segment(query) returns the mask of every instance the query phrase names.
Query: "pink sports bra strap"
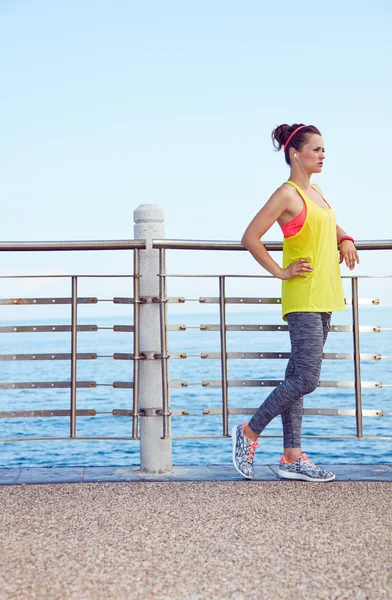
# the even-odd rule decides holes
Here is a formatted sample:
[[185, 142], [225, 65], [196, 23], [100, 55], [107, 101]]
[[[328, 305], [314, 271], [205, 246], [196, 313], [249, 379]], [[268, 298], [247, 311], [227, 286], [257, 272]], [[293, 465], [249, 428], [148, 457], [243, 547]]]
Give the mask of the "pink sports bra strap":
[[295, 217], [287, 223], [281, 226], [282, 231], [285, 238], [291, 237], [292, 236], [299, 232], [302, 228], [306, 219], [307, 211], [307, 207], [304, 201], [304, 206], [301, 212]]

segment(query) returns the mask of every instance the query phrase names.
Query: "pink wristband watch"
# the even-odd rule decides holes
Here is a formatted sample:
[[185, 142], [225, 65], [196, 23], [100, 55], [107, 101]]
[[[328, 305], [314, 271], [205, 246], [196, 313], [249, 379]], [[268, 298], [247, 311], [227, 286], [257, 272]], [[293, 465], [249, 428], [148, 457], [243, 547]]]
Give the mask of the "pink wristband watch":
[[346, 240], [349, 240], [353, 242], [355, 245], [355, 241], [353, 237], [346, 235], [344, 236], [342, 236], [339, 242], [339, 245], [342, 241]]

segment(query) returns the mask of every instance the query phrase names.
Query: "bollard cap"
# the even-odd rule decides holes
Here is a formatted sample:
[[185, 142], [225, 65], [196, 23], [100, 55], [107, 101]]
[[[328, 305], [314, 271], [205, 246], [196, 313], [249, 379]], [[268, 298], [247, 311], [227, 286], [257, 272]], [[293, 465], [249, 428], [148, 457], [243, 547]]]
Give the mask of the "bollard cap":
[[133, 213], [134, 223], [143, 223], [147, 222], [158, 223], [164, 223], [164, 211], [159, 205], [155, 204], [142, 204], [135, 209]]

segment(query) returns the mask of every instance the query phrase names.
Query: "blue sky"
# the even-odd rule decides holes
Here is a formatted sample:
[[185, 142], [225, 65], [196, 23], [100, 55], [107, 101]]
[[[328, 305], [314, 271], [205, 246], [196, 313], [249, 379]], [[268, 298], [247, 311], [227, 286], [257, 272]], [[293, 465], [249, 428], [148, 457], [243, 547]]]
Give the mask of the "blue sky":
[[[391, 236], [390, 149], [392, 134], [391, 118], [392, 10], [387, 0], [327, 2], [200, 0], [196, 1], [70, 0], [58, 3], [51, 0], [0, 0], [0, 27], [1, 203], [0, 238], [4, 240], [116, 239], [133, 237], [133, 211], [139, 204], [158, 203], [165, 211], [167, 238], [239, 240], [247, 224], [288, 173], [282, 154], [273, 151], [269, 133], [279, 123], [305, 122], [320, 127], [328, 154], [323, 174], [316, 178], [337, 215], [338, 222], [357, 239], [387, 239]], [[0, 255], [0, 274], [42, 272], [127, 272], [132, 258], [128, 255], [6, 254]], [[245, 253], [218, 255], [175, 253], [168, 259], [171, 272], [261, 272], [256, 263]], [[359, 274], [391, 273], [388, 253], [363, 253]], [[377, 288], [379, 295], [391, 298], [391, 285], [384, 282]], [[269, 240], [282, 239], [276, 225], [264, 237]]]

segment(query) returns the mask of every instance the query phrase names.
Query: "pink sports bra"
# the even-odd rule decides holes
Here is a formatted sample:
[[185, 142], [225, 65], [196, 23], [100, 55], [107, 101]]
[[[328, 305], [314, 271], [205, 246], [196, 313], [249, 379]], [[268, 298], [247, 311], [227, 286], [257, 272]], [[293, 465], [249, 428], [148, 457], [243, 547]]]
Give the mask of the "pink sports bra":
[[[287, 223], [281, 227], [284, 237], [287, 238], [292, 236], [299, 232], [304, 224], [305, 220], [306, 220], [307, 210], [306, 204], [303, 198], [302, 198], [304, 206], [301, 212], [297, 216]], [[313, 186], [310, 186], [314, 189], [319, 193], [321, 197], [325, 200], [324, 196]]]
[[304, 201], [304, 206], [301, 212], [294, 218], [286, 224], [281, 226], [282, 231], [285, 238], [291, 237], [300, 231], [306, 219], [307, 211], [307, 207]]

